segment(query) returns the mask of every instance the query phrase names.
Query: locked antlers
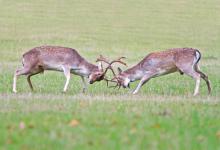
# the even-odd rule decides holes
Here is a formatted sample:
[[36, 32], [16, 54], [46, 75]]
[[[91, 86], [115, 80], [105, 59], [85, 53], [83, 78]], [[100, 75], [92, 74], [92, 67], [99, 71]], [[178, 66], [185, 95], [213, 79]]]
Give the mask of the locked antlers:
[[116, 78], [117, 80], [116, 75], [116, 74], [112, 66], [112, 64], [117, 63], [119, 63], [126, 66], [128, 65], [126, 63], [121, 60], [126, 58], [124, 57], [120, 57], [117, 59], [110, 62], [104, 57], [103, 57], [101, 54], [99, 58], [97, 58], [96, 62], [103, 62], [107, 64], [108, 65], [105, 69], [101, 68], [104, 70], [103, 74], [106, 75], [107, 71], [110, 69], [112, 71], [114, 78], [110, 80], [106, 78], [103, 79], [107, 82], [107, 86], [108, 86], [108, 82], [112, 82], [117, 83], [117, 85], [115, 87], [119, 86], [118, 85], [118, 81], [116, 81], [112, 80]]

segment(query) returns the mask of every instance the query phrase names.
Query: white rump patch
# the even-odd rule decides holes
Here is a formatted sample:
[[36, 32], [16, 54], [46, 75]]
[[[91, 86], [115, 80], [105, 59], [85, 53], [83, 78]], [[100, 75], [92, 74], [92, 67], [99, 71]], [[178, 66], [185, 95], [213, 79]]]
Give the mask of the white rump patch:
[[193, 63], [194, 64], [198, 61], [200, 57], [200, 54], [197, 50], [196, 53]]

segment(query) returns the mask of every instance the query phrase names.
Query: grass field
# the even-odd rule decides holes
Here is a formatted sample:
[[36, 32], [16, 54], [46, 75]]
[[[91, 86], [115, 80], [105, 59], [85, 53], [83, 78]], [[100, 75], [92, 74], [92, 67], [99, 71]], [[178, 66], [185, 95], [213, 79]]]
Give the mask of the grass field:
[[[109, 1], [97, 0], [85, 0], [81, 1], [71, 0], [60, 1], [56, 0], [16, 0], [0, 0], [0, 125], [0, 149], [19, 149], [24, 150], [37, 149], [138, 149], [207, 150], [220, 149], [220, 36], [220, 0], [208, 0], [171, 0], [167, 1], [161, 0], [139, 0], [135, 1], [127, 0], [113, 0]], [[77, 49], [79, 53], [93, 63], [100, 54], [112, 59], [121, 56], [127, 56], [126, 60], [129, 66], [134, 65], [150, 52], [177, 47], [192, 47], [200, 49], [202, 56], [200, 66], [203, 71], [208, 74], [212, 85], [212, 94], [208, 97], [205, 82], [201, 82], [200, 96], [193, 97], [194, 82], [189, 76], [181, 76], [177, 73], [153, 79], [143, 87], [138, 95], [132, 96], [127, 89], [116, 90], [107, 88], [104, 82], [97, 83], [89, 86], [87, 93], [83, 95], [80, 78], [73, 75], [70, 84], [67, 94], [61, 94], [65, 79], [62, 73], [54, 72], [45, 72], [45, 74], [33, 77], [35, 92], [31, 93], [25, 78], [21, 77], [18, 82], [18, 94], [12, 94], [12, 80], [15, 69], [21, 66], [21, 57], [24, 52], [34, 47], [42, 45], [56, 45], [70, 47]], [[132, 83], [133, 89], [138, 83]]]

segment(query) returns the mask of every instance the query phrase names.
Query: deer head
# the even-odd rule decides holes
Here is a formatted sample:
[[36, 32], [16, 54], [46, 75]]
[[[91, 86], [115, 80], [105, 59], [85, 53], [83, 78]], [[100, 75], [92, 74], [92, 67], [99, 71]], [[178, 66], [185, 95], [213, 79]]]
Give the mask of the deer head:
[[109, 81], [117, 83], [115, 84], [117, 85], [111, 87], [115, 87], [116, 89], [116, 87], [120, 88], [122, 86], [124, 88], [130, 88], [130, 82], [131, 82], [129, 78], [128, 79], [127, 74], [122, 71], [121, 68], [118, 67], [118, 75], [115, 75], [115, 73], [114, 73], [114, 77]]
[[98, 65], [98, 69], [94, 69], [96, 70], [92, 72], [89, 76], [89, 83], [92, 84], [97, 81], [99, 81], [103, 80], [105, 76], [104, 72], [105, 72], [103, 68], [103, 66], [101, 62], [99, 62]]
[[[97, 58], [96, 62], [99, 62], [98, 69], [99, 67], [99, 71], [97, 71], [91, 74], [89, 78], [89, 83], [92, 84], [96, 81], [98, 81], [105, 80], [107, 83], [107, 87], [108, 85], [109, 80], [111, 82], [116, 82], [111, 80], [110, 80], [105, 77], [108, 70], [111, 70], [114, 76], [116, 76], [115, 72], [114, 71], [112, 66], [114, 63], [118, 63], [122, 64], [126, 66], [126, 63], [121, 60], [125, 58], [126, 57], [119, 57], [118, 59], [111, 61], [111, 62], [106, 59], [106, 58], [101, 55], [99, 56], [101, 57]], [[102, 63], [103, 62], [107, 64], [107, 66], [104, 70]]]

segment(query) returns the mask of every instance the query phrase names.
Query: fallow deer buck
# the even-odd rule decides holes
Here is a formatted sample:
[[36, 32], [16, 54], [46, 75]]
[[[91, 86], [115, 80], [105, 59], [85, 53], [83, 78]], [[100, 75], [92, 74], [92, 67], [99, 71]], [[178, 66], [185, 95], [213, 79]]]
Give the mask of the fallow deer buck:
[[118, 67], [119, 72], [120, 73], [111, 80], [118, 83], [117, 84], [116, 86], [122, 86], [125, 88], [129, 87], [130, 82], [133, 82], [137, 80], [140, 80], [139, 84], [133, 92], [133, 94], [136, 94], [143, 85], [152, 78], [171, 73], [176, 72], [180, 72], [181, 75], [185, 73], [186, 75], [190, 76], [196, 81], [196, 85], [194, 91], [194, 96], [198, 94], [199, 93], [200, 77], [205, 80], [205, 81], [207, 85], [209, 94], [211, 93], [211, 89], [210, 82], [207, 78], [209, 77], [199, 70], [199, 68], [198, 63], [201, 58], [201, 54], [198, 49], [188, 48], [172, 48], [174, 49], [169, 49], [165, 51], [151, 53], [148, 55], [141, 61], [138, 64], [127, 70], [122, 72], [123, 71], [119, 68]]
[[17, 77], [21, 75], [26, 75], [28, 83], [32, 91], [33, 87], [31, 82], [31, 78], [32, 76], [37, 74], [42, 73], [46, 70], [61, 71], [62, 73], [63, 71], [66, 78], [66, 82], [64, 87], [63, 92], [66, 92], [70, 79], [71, 73], [77, 75], [78, 75], [82, 78], [83, 86], [83, 93], [87, 89], [87, 85], [85, 81], [85, 77], [89, 79], [89, 83], [92, 84], [97, 81], [106, 80], [105, 77], [107, 70], [113, 68], [110, 66], [114, 63], [119, 62], [120, 64], [120, 60], [116, 60], [109, 63], [108, 67], [104, 70], [102, 66], [102, 63], [100, 61], [98, 66], [95, 65], [90, 63], [81, 56], [79, 54], [77, 51], [71, 48], [62, 47], [56, 46], [40, 46], [42, 47], [37, 47], [32, 49], [24, 54], [23, 57], [22, 64], [23, 62], [23, 68], [21, 69], [16, 70], [13, 81], [13, 92], [17, 93], [16, 86]]

